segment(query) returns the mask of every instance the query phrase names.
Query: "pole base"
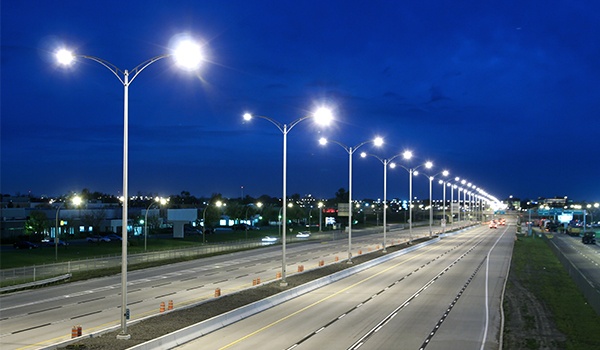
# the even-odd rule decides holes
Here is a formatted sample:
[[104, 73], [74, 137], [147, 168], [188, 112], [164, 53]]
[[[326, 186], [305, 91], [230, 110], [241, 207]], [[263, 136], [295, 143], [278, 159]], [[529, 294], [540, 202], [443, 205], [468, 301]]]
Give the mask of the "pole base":
[[129, 340], [131, 337], [131, 335], [129, 334], [118, 334], [116, 338], [119, 340]]
[[288, 285], [287, 281], [280, 281], [280, 286], [283, 287], [287, 287]]
[[349, 259], [348, 258], [347, 264], [349, 265], [353, 264], [353, 261]]

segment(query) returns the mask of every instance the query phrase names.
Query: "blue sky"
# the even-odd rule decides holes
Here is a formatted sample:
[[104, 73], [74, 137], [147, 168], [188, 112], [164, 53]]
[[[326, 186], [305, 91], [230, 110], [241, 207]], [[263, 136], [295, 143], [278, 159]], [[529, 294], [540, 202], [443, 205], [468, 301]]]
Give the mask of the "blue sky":
[[[578, 200], [599, 201], [600, 61], [600, 5], [592, 1], [168, 1], [63, 1], [59, 2], [6, 0], [1, 3], [1, 193], [59, 194], [86, 189], [117, 194], [122, 189], [123, 87], [109, 71], [92, 60], [80, 60], [67, 70], [53, 61], [53, 52], [60, 46], [69, 46], [81, 54], [99, 57], [123, 69], [131, 69], [147, 59], [168, 52], [170, 40], [178, 34], [189, 33], [202, 42], [207, 59], [197, 73], [178, 70], [168, 58], [155, 63], [141, 73], [129, 88], [129, 191], [165, 195], [188, 191], [199, 197], [217, 193], [235, 198], [243, 194], [281, 196], [282, 133], [264, 119], [243, 123], [243, 112], [257, 113], [287, 124], [310, 113], [316, 106], [329, 105], [337, 119], [330, 128], [319, 128], [305, 120], [288, 133], [288, 192], [332, 198], [339, 188], [348, 188], [348, 154], [337, 145], [320, 146], [317, 141], [322, 136], [353, 146], [380, 135], [387, 143], [379, 150], [366, 145], [360, 149], [386, 158], [410, 149], [417, 157], [408, 167], [432, 160], [436, 166], [433, 173], [446, 169], [503, 199], [511, 195], [522, 198], [565, 196]], [[353, 198], [382, 198], [383, 165], [373, 158], [353, 157]], [[408, 173], [399, 168], [388, 171], [388, 197], [408, 197]], [[415, 196], [428, 197], [428, 181], [422, 177], [414, 179]], [[441, 197], [439, 186], [434, 196]]]

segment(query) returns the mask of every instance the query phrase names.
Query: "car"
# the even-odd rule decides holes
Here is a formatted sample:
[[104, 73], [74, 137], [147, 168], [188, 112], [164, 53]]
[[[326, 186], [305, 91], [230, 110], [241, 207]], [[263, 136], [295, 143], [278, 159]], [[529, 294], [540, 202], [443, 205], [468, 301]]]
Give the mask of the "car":
[[38, 245], [28, 241], [20, 241], [14, 243], [13, 246], [16, 249], [33, 249], [38, 248]]
[[116, 234], [112, 233], [112, 234], [105, 235], [104, 238], [108, 238], [111, 241], [122, 241], [122, 237]]
[[97, 235], [93, 235], [86, 238], [86, 241], [92, 243], [106, 242], [110, 242], [111, 240], [110, 238]]
[[237, 231], [240, 230], [244, 231], [245, 230], [249, 230], [250, 228], [250, 226], [244, 223], [238, 223], [240, 224], [236, 224], [232, 225], [232, 229]]
[[594, 231], [588, 231], [584, 233], [582, 237], [582, 243], [585, 244], [595, 244], [596, 242], [596, 235]]
[[497, 229], [498, 227], [498, 225], [495, 220], [492, 220], [489, 224], [489, 228], [492, 229]]
[[69, 243], [59, 239], [60, 240], [56, 243], [54, 239], [55, 238], [46, 238], [41, 241], [41, 242], [43, 246], [47, 247], [56, 246], [54, 245], [63, 246], [67, 246]]
[[298, 238], [309, 238], [310, 236], [310, 232], [308, 231], [301, 231], [295, 236]]
[[269, 236], [266, 236], [261, 239], [261, 241], [264, 243], [271, 244], [277, 242], [278, 238]]

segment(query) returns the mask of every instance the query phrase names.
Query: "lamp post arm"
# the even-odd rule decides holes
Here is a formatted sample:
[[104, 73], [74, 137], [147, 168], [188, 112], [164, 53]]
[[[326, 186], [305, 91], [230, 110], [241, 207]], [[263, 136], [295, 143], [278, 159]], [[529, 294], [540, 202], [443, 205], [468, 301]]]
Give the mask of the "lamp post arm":
[[351, 148], [340, 142], [333, 140], [329, 140], [326, 142], [330, 142], [338, 145], [344, 149], [348, 154], [352, 154], [353, 152]]
[[293, 127], [299, 123], [304, 120], [313, 117], [311, 116], [305, 116], [298, 119], [297, 119], [288, 125], [287, 130], [288, 133]]
[[404, 166], [400, 164], [396, 164], [396, 166], [398, 166], [406, 170], [407, 172], [412, 173], [412, 171], [416, 170], [416, 167], [415, 169], [411, 169]]
[[372, 143], [374, 141], [372, 140], [368, 140], [366, 141], [365, 141], [357, 145], [353, 148], [353, 151], [355, 151], [362, 146], [368, 143]]
[[94, 56], [82, 55], [76, 56], [87, 59], [97, 62], [112, 72], [123, 85], [127, 85], [131, 84], [136, 77], [147, 67], [151, 64], [161, 59], [171, 56], [171, 54], [163, 54], [165, 55], [160, 55], [143, 62], [131, 70], [132, 75], [128, 82], [125, 81], [122, 76], [128, 74], [127, 71], [123, 71], [113, 64], [103, 59]]
[[286, 133], [286, 129], [285, 125], [271, 118], [265, 116], [257, 115], [259, 116], [255, 116], [255, 118], [259, 118], [264, 119], [268, 121], [274, 125], [284, 134]]

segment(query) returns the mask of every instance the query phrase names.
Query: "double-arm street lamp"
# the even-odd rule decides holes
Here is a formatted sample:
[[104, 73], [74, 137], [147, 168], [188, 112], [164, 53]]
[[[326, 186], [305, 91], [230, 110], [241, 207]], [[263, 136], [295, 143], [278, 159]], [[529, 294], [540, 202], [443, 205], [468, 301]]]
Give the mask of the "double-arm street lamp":
[[283, 213], [282, 216], [282, 268], [280, 286], [287, 286], [286, 273], [286, 230], [287, 212], [286, 208], [287, 200], [287, 134], [296, 125], [302, 121], [311, 118], [318, 124], [323, 125], [328, 125], [332, 119], [332, 115], [330, 110], [326, 108], [319, 108], [314, 114], [305, 116], [298, 119], [289, 124], [283, 124], [271, 118], [264, 116], [254, 116], [249, 113], [245, 113], [243, 117], [245, 121], [250, 121], [253, 117], [264, 119], [276, 126], [283, 135], [283, 183], [282, 206]]
[[[58, 260], [58, 254], [59, 234], [59, 214], [60, 210], [65, 203], [66, 202], [61, 202], [57, 208], [56, 212], [55, 229], [55, 260]], [[82, 198], [78, 196], [74, 196], [71, 200], [71, 204], [75, 206], [79, 206], [82, 202]]]
[[122, 70], [106, 60], [92, 56], [76, 54], [66, 49], [61, 49], [56, 52], [56, 59], [62, 65], [70, 65], [78, 59], [86, 59], [94, 61], [102, 65], [115, 75], [124, 88], [124, 118], [123, 147], [123, 184], [122, 233], [122, 270], [121, 274], [122, 294], [121, 317], [121, 331], [117, 336], [118, 339], [129, 339], [130, 335], [127, 332], [127, 320], [129, 317], [129, 311], [127, 308], [127, 264], [128, 190], [128, 92], [129, 86], [142, 71], [153, 63], [168, 57], [173, 57], [178, 65], [190, 71], [194, 70], [198, 68], [203, 59], [200, 46], [189, 39], [185, 39], [180, 41], [173, 52], [157, 56], [143, 62], [131, 70]]
[[335, 143], [340, 146], [348, 153], [349, 157], [349, 191], [348, 214], [349, 219], [348, 224], [348, 259], [347, 263], [352, 264], [351, 244], [352, 246], [352, 212], [353, 208], [352, 201], [352, 156], [354, 152], [362, 146], [368, 143], [373, 143], [376, 147], [380, 147], [383, 143], [383, 139], [381, 137], [377, 137], [372, 140], [365, 141], [353, 147], [350, 147], [337, 141], [328, 141], [326, 138], [322, 138], [318, 141], [321, 145], [325, 145], [329, 142]]
[[[413, 219], [412, 214], [412, 203], [413, 199], [412, 192], [412, 182], [413, 174], [418, 176], [418, 169], [422, 167], [429, 169], [433, 168], [433, 164], [430, 160], [425, 163], [417, 166], [413, 168], [409, 168], [399, 164], [392, 163], [392, 167], [398, 165], [404, 169], [409, 173], [409, 244], [412, 244], [412, 223]], [[410, 160], [413, 156], [412, 151], [405, 151], [402, 155], [405, 160]]]
[[363, 151], [360, 156], [364, 158], [368, 156], [371, 156], [379, 160], [383, 165], [384, 172], [383, 175], [383, 253], [387, 253], [386, 248], [387, 222], [386, 218], [387, 206], [387, 169], [389, 164], [396, 158], [402, 156], [402, 154], [398, 154], [393, 156], [389, 158], [382, 158], [378, 156], [373, 154], [369, 154]]
[[159, 197], [155, 197], [153, 201], [151, 201], [151, 202], [147, 208], [145, 213], [144, 224], [144, 251], [147, 251], [148, 221], [148, 212], [151, 206], [155, 204], [159, 205], [164, 205], [168, 202], [168, 198]]
[[454, 216], [453, 209], [454, 207], [453, 198], [454, 189], [458, 187], [456, 185], [452, 183], [448, 183], [447, 185], [451, 188], [451, 198], [450, 203], [451, 203], [450, 207], [451, 217], [451, 223], [453, 229], [454, 227]]
[[429, 232], [430, 238], [432, 235], [433, 213], [432, 192], [432, 184], [435, 177], [441, 174], [442, 176], [447, 177], [450, 173], [446, 170], [443, 171], [433, 175], [427, 175], [429, 179], [429, 228]]
[[446, 213], [446, 187], [449, 185], [445, 179], [440, 179], [438, 183], [443, 186], [443, 215], [442, 228], [442, 232], [445, 232], [446, 224], [447, 224]]

